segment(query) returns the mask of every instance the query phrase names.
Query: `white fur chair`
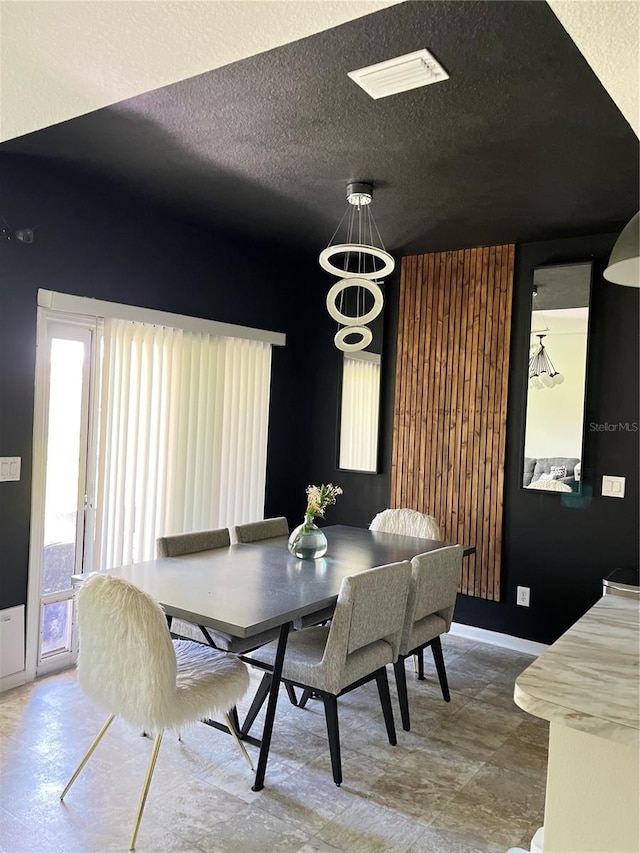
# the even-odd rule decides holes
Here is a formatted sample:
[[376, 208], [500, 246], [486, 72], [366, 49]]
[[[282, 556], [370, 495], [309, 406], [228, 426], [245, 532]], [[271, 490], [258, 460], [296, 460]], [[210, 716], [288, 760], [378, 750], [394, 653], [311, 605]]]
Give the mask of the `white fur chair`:
[[394, 665], [403, 729], [410, 731], [410, 723], [404, 659], [412, 654], [418, 656], [418, 680], [424, 680], [423, 650], [427, 647], [431, 647], [444, 700], [448, 702], [450, 698], [440, 636], [450, 630], [462, 568], [463, 548], [459, 545], [446, 547], [414, 557], [412, 561], [412, 572], [404, 624], [399, 650], [399, 656]]
[[433, 516], [426, 515], [415, 510], [407, 508], [400, 509], [387, 509], [377, 514], [372, 521], [369, 529], [375, 531], [386, 532], [428, 539], [442, 540], [442, 533], [437, 521]]
[[115, 717], [119, 716], [136, 727], [155, 733], [152, 752], [139, 803], [129, 849], [133, 851], [164, 730], [178, 729], [186, 724], [221, 713], [249, 765], [251, 761], [238, 737], [228, 713], [244, 695], [249, 685], [248, 668], [237, 658], [204, 645], [181, 640], [172, 642], [163, 610], [151, 597], [125, 580], [104, 574], [98, 574], [84, 581], [77, 594], [77, 607], [80, 649], [78, 663], [78, 680], [86, 695], [111, 713], [59, 798], [64, 798]]
[[[385, 665], [396, 662], [399, 648], [411, 574], [410, 564], [405, 561], [360, 572], [343, 579], [330, 627], [317, 626], [290, 633], [282, 671], [282, 679], [286, 683], [304, 688], [305, 692], [300, 704], [302, 708], [312, 694], [317, 694], [324, 703], [334, 783], [339, 786], [342, 781], [337, 701], [338, 697], [371, 680], [376, 680], [389, 742], [395, 746], [396, 736]], [[268, 693], [272, 676], [268, 671], [250, 709], [242, 731], [250, 727]], [[273, 669], [277, 643], [271, 643], [251, 654], [252, 660], [268, 670]]]

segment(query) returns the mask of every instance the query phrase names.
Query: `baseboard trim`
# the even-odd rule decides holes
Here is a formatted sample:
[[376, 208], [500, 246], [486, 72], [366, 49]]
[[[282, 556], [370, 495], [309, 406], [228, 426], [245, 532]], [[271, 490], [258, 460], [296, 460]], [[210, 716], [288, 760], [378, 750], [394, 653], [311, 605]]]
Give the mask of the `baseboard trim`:
[[25, 670], [0, 678], [0, 693], [7, 691], [16, 687], [21, 686], [27, 682], [26, 670]]
[[549, 647], [544, 644], [485, 629], [467, 625], [462, 623], [453, 622], [451, 626], [450, 632], [455, 635], [535, 656], [542, 654]]

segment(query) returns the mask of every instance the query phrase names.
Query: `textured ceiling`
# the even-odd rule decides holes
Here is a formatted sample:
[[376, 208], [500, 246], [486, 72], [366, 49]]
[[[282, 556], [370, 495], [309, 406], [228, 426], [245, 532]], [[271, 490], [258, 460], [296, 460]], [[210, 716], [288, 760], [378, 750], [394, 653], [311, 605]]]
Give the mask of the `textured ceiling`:
[[[638, 163], [636, 136], [548, 6], [539, 2], [405, 2], [284, 46], [3, 144], [0, 151], [51, 159], [106, 176], [189, 214], [289, 243], [318, 249], [326, 244], [344, 210], [344, 188], [349, 179], [374, 180], [373, 213], [390, 250], [410, 252], [564, 236], [619, 228], [637, 209]], [[449, 81], [375, 102], [347, 78], [348, 71], [423, 47], [430, 49], [450, 74]]]
[[0, 4], [0, 68], [2, 75], [2, 103], [0, 109], [0, 141], [13, 138], [264, 51], [380, 9], [399, 0], [207, 0], [203, 2], [145, 2], [141, 0], [122, 0], [118, 2], [24, 0]]
[[548, 0], [549, 4], [637, 135], [640, 135], [640, 101], [638, 87], [640, 72], [640, 4], [634, 0]]

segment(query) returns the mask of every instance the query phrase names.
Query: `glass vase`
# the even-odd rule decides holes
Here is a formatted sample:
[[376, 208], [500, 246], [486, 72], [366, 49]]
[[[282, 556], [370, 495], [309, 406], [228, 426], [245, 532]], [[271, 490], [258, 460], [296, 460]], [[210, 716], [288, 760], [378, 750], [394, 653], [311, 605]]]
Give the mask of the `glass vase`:
[[301, 559], [316, 559], [323, 556], [327, 550], [328, 543], [325, 535], [314, 523], [313, 516], [305, 515], [304, 522], [294, 529], [291, 534], [288, 541], [288, 549], [292, 554]]

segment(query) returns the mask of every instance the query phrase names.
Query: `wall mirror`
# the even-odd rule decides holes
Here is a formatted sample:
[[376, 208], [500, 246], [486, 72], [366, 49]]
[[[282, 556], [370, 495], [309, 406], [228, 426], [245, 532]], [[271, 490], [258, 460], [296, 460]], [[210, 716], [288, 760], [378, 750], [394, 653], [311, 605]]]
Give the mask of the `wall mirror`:
[[592, 273], [592, 261], [579, 263], [542, 266], [534, 269], [533, 279], [522, 483], [526, 490], [580, 493], [581, 489], [589, 313]]
[[343, 353], [338, 412], [338, 430], [337, 465], [338, 469], [374, 473], [378, 472], [382, 343], [383, 329], [382, 314], [370, 324], [373, 338], [367, 349]]

